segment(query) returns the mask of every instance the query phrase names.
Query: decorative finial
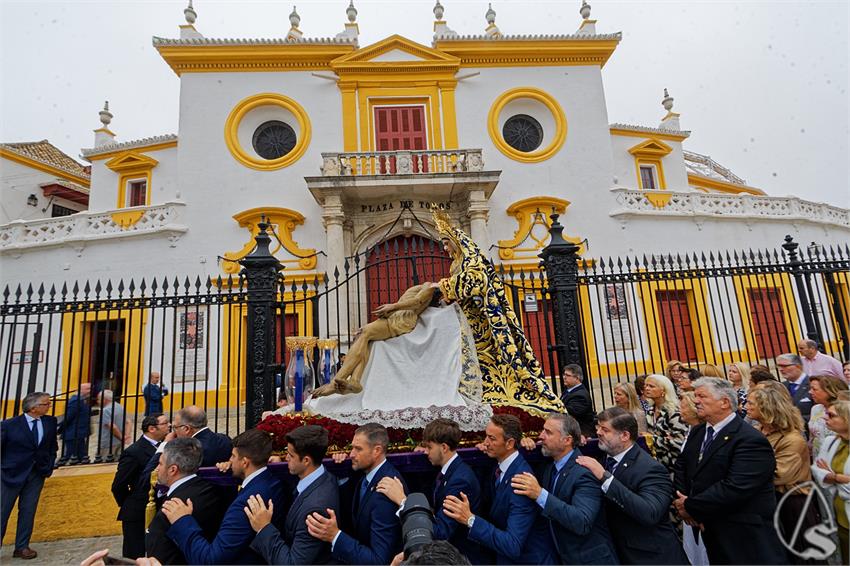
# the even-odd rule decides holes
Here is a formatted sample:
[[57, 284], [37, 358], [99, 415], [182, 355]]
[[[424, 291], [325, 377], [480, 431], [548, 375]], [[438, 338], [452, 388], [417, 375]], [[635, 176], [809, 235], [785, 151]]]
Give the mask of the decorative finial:
[[349, 6], [346, 11], [347, 16], [350, 23], [355, 23], [358, 12], [353, 3], [353, 0], [350, 0]]
[[441, 21], [443, 19], [444, 11], [444, 7], [441, 5], [439, 0], [437, 0], [435, 5], [433, 9], [434, 16], [437, 21]]
[[191, 25], [194, 24], [197, 18], [197, 14], [193, 7], [192, 0], [189, 0], [188, 6], [184, 10], [184, 14], [186, 22]]
[[664, 97], [662, 101], [662, 105], [668, 112], [672, 111], [673, 106], [674, 98], [669, 95], [667, 88], [664, 88]]
[[496, 13], [492, 8], [492, 4], [488, 3], [488, 10], [485, 15], [486, 20], [489, 25], [493, 25], [495, 23]]
[[292, 28], [298, 29], [301, 19], [296, 10], [296, 6], [293, 6], [293, 10], [289, 16], [289, 20]]
[[586, 0], [583, 0], [579, 11], [582, 18], [586, 20], [590, 18], [591, 11], [591, 7]]
[[103, 109], [99, 113], [100, 120], [104, 128], [107, 128], [113, 118], [113, 114], [109, 110], [108, 101], [105, 101]]

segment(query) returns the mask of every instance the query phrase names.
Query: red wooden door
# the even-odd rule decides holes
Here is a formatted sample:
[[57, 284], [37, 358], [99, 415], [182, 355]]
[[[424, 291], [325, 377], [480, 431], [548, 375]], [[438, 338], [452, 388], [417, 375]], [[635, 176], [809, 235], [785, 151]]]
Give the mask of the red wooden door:
[[366, 281], [369, 300], [368, 320], [375, 320], [372, 311], [383, 304], [396, 302], [401, 295], [411, 286], [428, 281], [435, 282], [448, 275], [450, 270], [451, 260], [444, 252], [440, 243], [420, 238], [407, 238], [403, 236], [396, 236], [376, 246], [367, 259]]
[[687, 291], [656, 291], [657, 312], [667, 360], [675, 359], [684, 362], [696, 362], [697, 358], [693, 327], [688, 306]]
[[[375, 144], [377, 151], [418, 150], [427, 150], [427, 135], [425, 123], [425, 114], [423, 106], [389, 106], [375, 108]], [[382, 157], [380, 161], [381, 173], [395, 173], [395, 159]], [[427, 160], [415, 157], [413, 161], [413, 172], [428, 172]]]
[[551, 377], [556, 370], [552, 365], [550, 359], [547, 346], [556, 342], [554, 328], [554, 322], [551, 303], [547, 305], [544, 312], [543, 299], [538, 299], [538, 312], [525, 312], [523, 307], [517, 308], [515, 305], [515, 310], [520, 318], [524, 333], [532, 348], [537, 359], [541, 366], [544, 376]]
[[777, 289], [758, 288], [748, 290], [751, 321], [753, 331], [755, 336], [757, 351], [759, 358], [771, 359], [782, 353], [789, 351], [790, 347], [784, 317], [784, 313], [782, 305], [782, 297]]
[[[282, 362], [285, 369], [288, 365], [289, 359], [289, 351], [286, 349], [285, 342], [286, 337], [297, 336], [307, 334], [304, 332], [299, 332], [296, 314], [289, 314], [283, 315], [278, 313], [275, 318], [276, 345], [275, 352], [275, 362], [280, 365]], [[281, 323], [283, 320], [283, 332], [281, 332]]]

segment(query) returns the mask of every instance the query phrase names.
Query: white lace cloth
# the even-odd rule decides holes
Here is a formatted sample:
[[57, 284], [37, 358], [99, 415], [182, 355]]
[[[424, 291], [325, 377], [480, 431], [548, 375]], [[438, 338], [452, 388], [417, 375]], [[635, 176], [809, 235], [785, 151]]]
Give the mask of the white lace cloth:
[[[491, 406], [481, 403], [481, 376], [471, 332], [462, 311], [454, 304], [447, 307], [425, 309], [413, 331], [389, 340], [372, 342], [370, 358], [362, 378], [363, 391], [357, 394], [335, 395], [309, 400], [304, 406], [304, 411], [329, 417], [342, 422], [358, 424], [379, 422], [389, 427], [406, 428], [421, 428], [436, 417], [450, 418], [458, 422], [462, 430], [483, 430], [492, 414]], [[288, 406], [275, 411], [281, 415], [292, 408]]]

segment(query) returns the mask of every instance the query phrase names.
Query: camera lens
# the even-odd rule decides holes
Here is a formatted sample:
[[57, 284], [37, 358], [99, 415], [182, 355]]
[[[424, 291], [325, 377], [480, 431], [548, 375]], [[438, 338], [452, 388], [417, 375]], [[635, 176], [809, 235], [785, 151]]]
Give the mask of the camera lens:
[[413, 493], [408, 495], [401, 513], [401, 519], [405, 558], [425, 545], [433, 541], [433, 515], [426, 496], [421, 493]]

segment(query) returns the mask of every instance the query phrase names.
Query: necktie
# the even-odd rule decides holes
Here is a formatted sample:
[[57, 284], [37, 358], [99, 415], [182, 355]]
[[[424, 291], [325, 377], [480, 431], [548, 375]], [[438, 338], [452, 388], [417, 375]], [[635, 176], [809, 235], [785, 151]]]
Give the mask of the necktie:
[[444, 479], [444, 474], [441, 472], [437, 475], [433, 492], [433, 501], [436, 505], [437, 493], [442, 484]]
[[554, 493], [557, 486], [558, 479], [558, 472], [557, 468], [553, 462], [551, 476], [548, 488], [549, 493]]
[[788, 384], [790, 395], [793, 397], [796, 393], [799, 387], [799, 384], [794, 383], [790, 383]]
[[713, 440], [714, 436], [714, 429], [710, 426], [706, 426], [706, 432], [704, 440], [701, 447], [700, 454], [700, 460], [711, 444]]
[[494, 473], [495, 481], [495, 485], [498, 487], [501, 478], [502, 472], [501, 468], [498, 465]]
[[608, 456], [605, 461], [605, 470], [613, 474], [613, 473], [617, 467], [617, 462], [615, 458]]
[[37, 423], [38, 425], [38, 419], [34, 419], [32, 422], [32, 432], [35, 443], [37, 446], [39, 443], [39, 437]]
[[366, 477], [364, 477], [361, 482], [359, 492], [358, 503], [361, 505], [368, 491], [369, 483]]

